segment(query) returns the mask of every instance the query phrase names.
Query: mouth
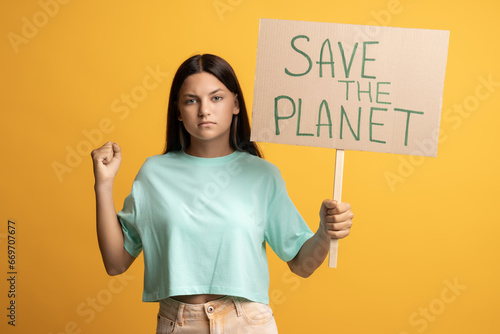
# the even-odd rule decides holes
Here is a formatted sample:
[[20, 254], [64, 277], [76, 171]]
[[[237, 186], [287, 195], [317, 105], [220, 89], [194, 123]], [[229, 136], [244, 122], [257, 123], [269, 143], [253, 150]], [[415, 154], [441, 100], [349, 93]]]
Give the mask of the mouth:
[[205, 121], [201, 122], [197, 125], [200, 126], [208, 126], [216, 124], [215, 122], [209, 121]]

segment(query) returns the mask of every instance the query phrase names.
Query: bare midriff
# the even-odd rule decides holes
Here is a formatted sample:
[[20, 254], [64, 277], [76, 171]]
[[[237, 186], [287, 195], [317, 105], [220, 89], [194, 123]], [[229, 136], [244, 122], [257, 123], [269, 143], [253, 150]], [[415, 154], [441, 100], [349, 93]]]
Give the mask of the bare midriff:
[[204, 304], [217, 299], [224, 297], [224, 295], [206, 294], [199, 294], [197, 295], [186, 295], [172, 296], [171, 298], [180, 302], [188, 304]]

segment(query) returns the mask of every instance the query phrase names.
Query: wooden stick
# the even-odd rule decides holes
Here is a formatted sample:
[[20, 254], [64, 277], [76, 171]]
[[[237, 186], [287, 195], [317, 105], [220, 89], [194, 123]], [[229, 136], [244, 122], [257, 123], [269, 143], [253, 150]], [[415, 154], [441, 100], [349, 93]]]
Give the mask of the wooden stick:
[[[341, 202], [342, 184], [343, 175], [344, 159], [344, 149], [336, 149], [335, 170], [334, 180], [333, 195], [333, 199], [339, 203]], [[336, 268], [337, 266], [338, 243], [338, 239], [331, 239], [330, 243], [329, 262], [329, 268]]]

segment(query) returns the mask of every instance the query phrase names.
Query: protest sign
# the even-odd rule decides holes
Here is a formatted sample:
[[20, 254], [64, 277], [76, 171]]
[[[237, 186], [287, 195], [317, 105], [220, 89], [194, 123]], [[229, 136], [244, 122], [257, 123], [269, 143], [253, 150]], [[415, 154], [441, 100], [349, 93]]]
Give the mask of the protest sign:
[[[340, 201], [343, 160], [343, 150], [355, 150], [437, 157], [437, 150], [449, 35], [449, 31], [384, 27], [265, 19], [261, 19], [257, 52], [251, 135], [252, 141], [333, 148], [337, 149], [334, 199]], [[336, 266], [336, 257], [330, 253], [330, 266]], [[331, 252], [336, 251], [334, 239]]]

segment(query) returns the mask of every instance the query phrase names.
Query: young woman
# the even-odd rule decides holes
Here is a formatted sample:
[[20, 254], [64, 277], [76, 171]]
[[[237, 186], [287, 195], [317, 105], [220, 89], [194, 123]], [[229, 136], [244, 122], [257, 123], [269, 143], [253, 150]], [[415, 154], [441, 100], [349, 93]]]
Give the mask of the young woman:
[[104, 264], [109, 275], [124, 273], [139, 254], [144, 251], [145, 271], [143, 301], [160, 303], [156, 333], [277, 333], [276, 323], [268, 303], [269, 276], [266, 254], [266, 242], [280, 258], [288, 263], [291, 271], [302, 277], [309, 277], [328, 255], [330, 238], [343, 238], [349, 234], [353, 216], [349, 204], [326, 200], [321, 205], [319, 226], [316, 233], [312, 232], [297, 211], [287, 194], [284, 182], [277, 167], [262, 159], [257, 145], [250, 141], [250, 128], [243, 95], [234, 71], [226, 61], [214, 55], [206, 54], [191, 57], [180, 66], [173, 80], [168, 108], [166, 148], [164, 154], [148, 158], [141, 168], [121, 211], [116, 213], [112, 195], [113, 182], [122, 161], [121, 150], [118, 144], [109, 142], [92, 152], [94, 166], [98, 240]]

